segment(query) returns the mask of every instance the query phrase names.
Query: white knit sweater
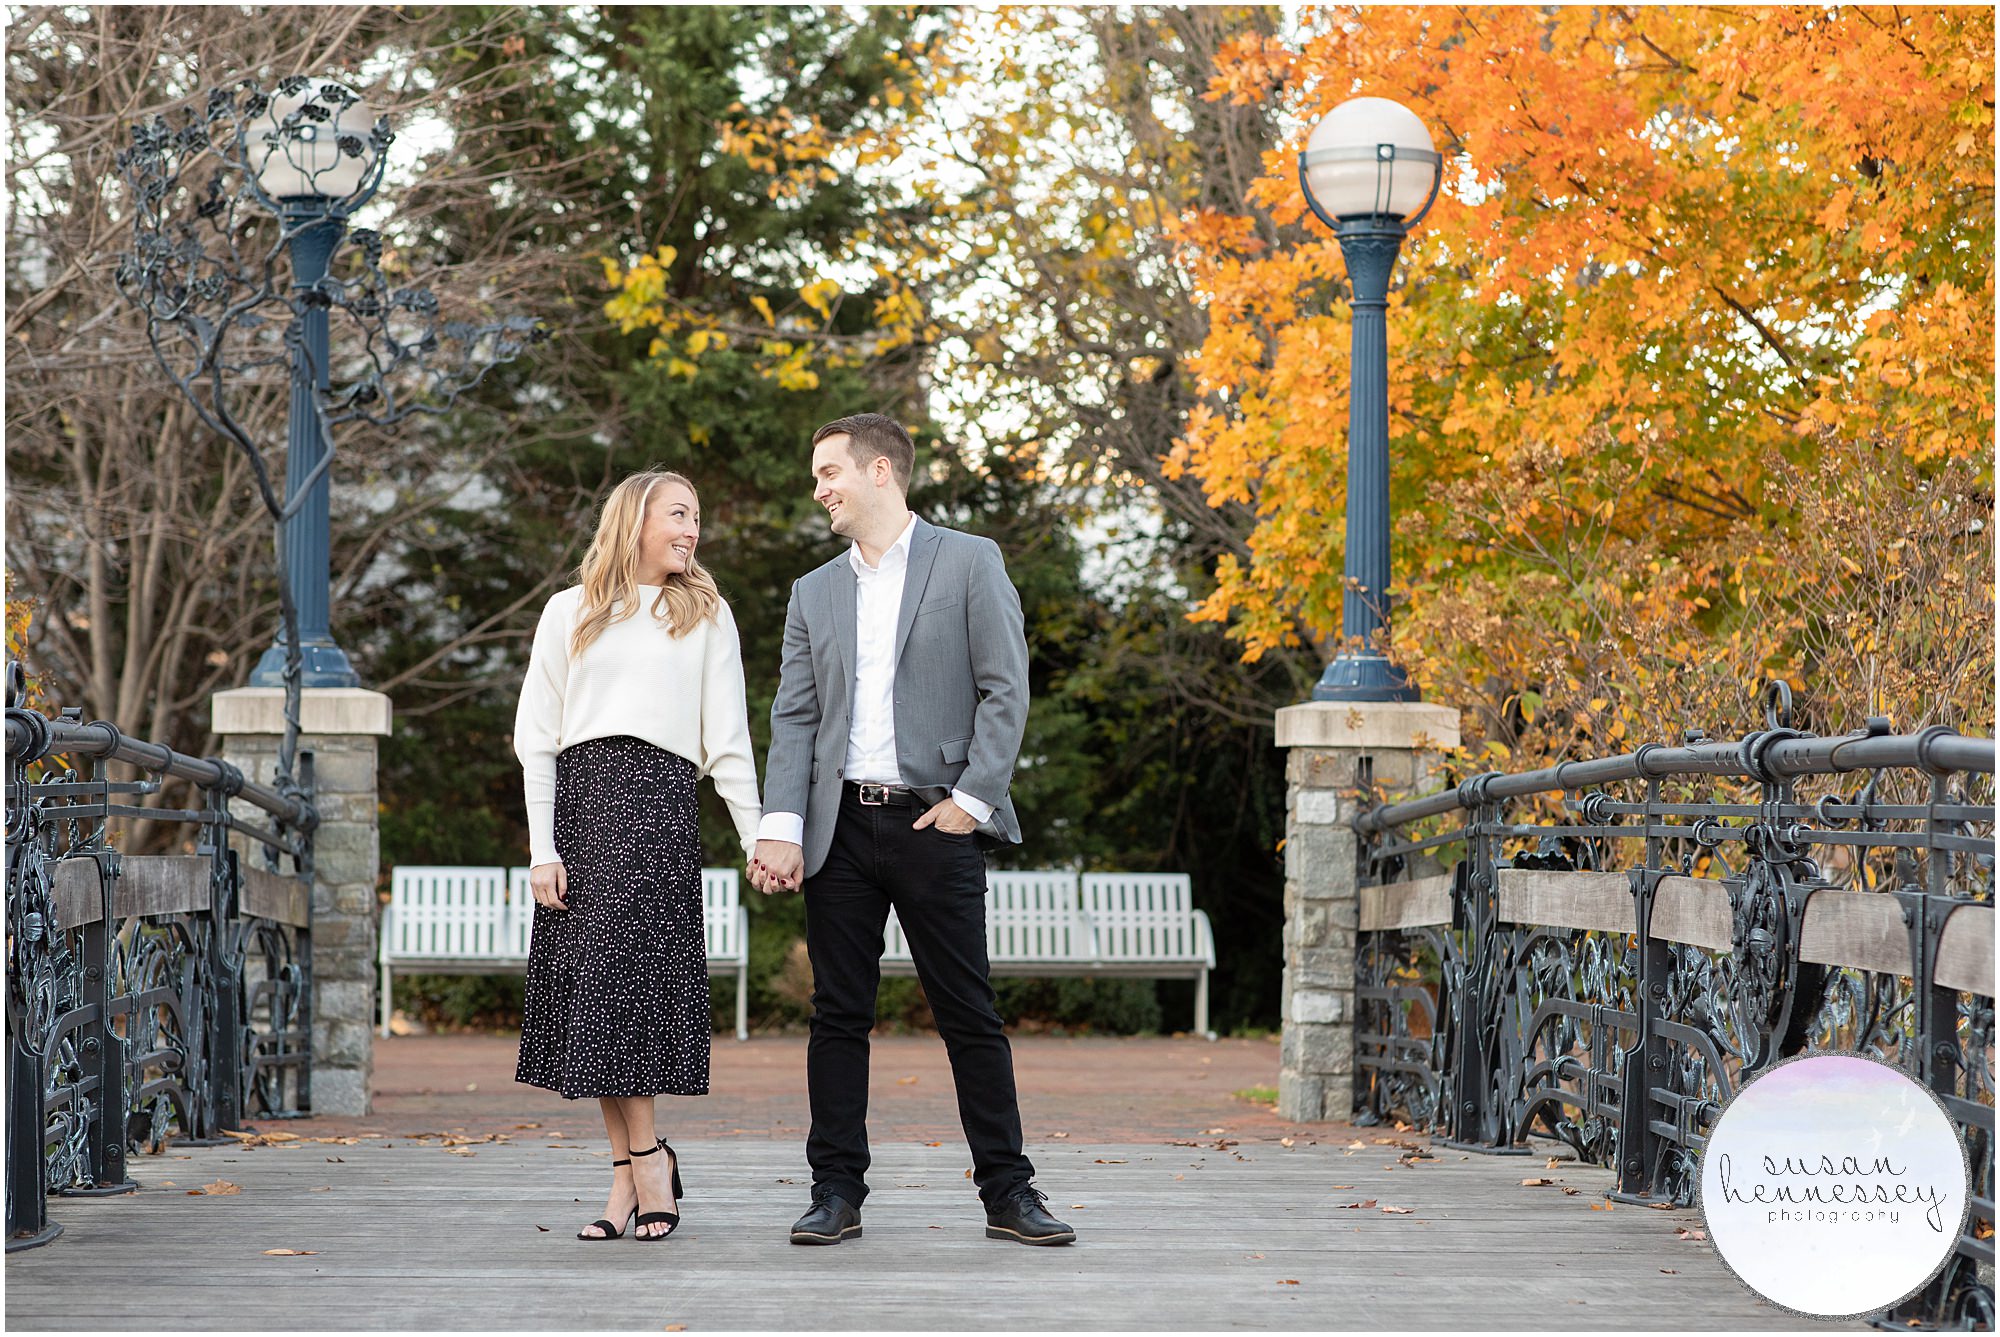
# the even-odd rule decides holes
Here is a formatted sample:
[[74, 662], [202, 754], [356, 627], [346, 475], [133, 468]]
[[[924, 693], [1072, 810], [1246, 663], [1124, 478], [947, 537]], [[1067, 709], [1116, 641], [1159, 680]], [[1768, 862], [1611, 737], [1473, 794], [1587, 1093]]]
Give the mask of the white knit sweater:
[[533, 865], [558, 860], [553, 831], [557, 753], [590, 739], [622, 735], [639, 738], [689, 760], [726, 801], [746, 852], [753, 843], [761, 812], [747, 716], [746, 694], [738, 633], [728, 605], [683, 637], [674, 637], [650, 611], [660, 586], [639, 585], [639, 611], [610, 625], [576, 658], [568, 650], [582, 604], [580, 585], [555, 594], [547, 603], [537, 629], [515, 721], [514, 744], [522, 765]]

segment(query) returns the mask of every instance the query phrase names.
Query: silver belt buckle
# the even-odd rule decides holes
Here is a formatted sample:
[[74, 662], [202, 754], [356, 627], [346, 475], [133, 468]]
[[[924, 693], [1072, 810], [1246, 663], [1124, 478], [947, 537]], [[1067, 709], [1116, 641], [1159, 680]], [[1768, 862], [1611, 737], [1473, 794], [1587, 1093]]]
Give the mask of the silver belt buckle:
[[859, 801], [866, 806], [885, 806], [891, 788], [885, 784], [871, 783], [859, 783], [858, 787], [859, 793]]

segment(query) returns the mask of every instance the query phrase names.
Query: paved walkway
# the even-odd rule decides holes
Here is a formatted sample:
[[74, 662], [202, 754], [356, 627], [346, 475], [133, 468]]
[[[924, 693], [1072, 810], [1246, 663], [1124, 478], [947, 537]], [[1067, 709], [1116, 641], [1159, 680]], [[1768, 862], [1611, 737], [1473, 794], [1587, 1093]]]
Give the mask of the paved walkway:
[[801, 1148], [803, 1045], [798, 1040], [717, 1041], [715, 1098], [661, 1105], [690, 1189], [682, 1231], [662, 1244], [575, 1242], [572, 1232], [599, 1209], [606, 1159], [584, 1107], [513, 1087], [506, 1039], [413, 1037], [382, 1044], [377, 1115], [359, 1120], [266, 1121], [251, 1141], [135, 1159], [136, 1196], [51, 1201], [63, 1238], [7, 1260], [6, 1320], [11, 1329], [153, 1328], [965, 1330], [1319, 1329], [1803, 1329], [1810, 1326], [1756, 1301], [1731, 1278], [1706, 1244], [1682, 1239], [1697, 1215], [1605, 1204], [1605, 1172], [1538, 1159], [1467, 1156], [1393, 1131], [1287, 1125], [1230, 1092], [1275, 1082], [1276, 1046], [1252, 1041], [1025, 1039], [1015, 1042], [1030, 1148], [1054, 1208], [1080, 1230], [1077, 1246], [1038, 1250], [984, 1239], [940, 1049], [925, 1037], [877, 1044], [876, 1166], [864, 1237], [832, 1249], [796, 1249], [783, 1234], [808, 1192]]

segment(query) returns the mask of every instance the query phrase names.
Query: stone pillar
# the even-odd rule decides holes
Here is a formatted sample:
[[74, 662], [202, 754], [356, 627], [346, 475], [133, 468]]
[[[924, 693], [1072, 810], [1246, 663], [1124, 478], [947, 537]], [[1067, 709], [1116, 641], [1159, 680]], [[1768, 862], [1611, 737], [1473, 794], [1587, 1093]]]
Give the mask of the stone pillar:
[[1459, 712], [1434, 704], [1313, 702], [1282, 708], [1276, 715], [1276, 745], [1289, 749], [1281, 1063], [1278, 1113], [1292, 1121], [1347, 1120], [1353, 1114], [1355, 985], [1358, 908], [1359, 844], [1349, 822], [1362, 805], [1362, 792], [1372, 783], [1393, 799], [1434, 791], [1439, 750], [1459, 745]]
[[[313, 1043], [312, 1104], [315, 1114], [368, 1114], [377, 962], [379, 839], [376, 741], [391, 732], [391, 700], [384, 694], [360, 688], [307, 688], [302, 690], [299, 751], [313, 755], [316, 805], [321, 820], [314, 837], [315, 882], [312, 900]], [[221, 755], [256, 783], [271, 785], [284, 726], [282, 688], [244, 688], [218, 693], [213, 699], [213, 728], [222, 740]]]

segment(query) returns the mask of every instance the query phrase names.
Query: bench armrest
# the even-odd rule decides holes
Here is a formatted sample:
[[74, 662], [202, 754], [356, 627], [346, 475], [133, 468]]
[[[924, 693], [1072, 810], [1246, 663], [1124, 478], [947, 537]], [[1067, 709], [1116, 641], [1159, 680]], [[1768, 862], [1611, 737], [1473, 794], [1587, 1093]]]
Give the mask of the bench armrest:
[[1207, 913], [1199, 908], [1192, 910], [1194, 926], [1196, 951], [1202, 956], [1209, 968], [1214, 968], [1216, 963], [1216, 955], [1211, 921]]

